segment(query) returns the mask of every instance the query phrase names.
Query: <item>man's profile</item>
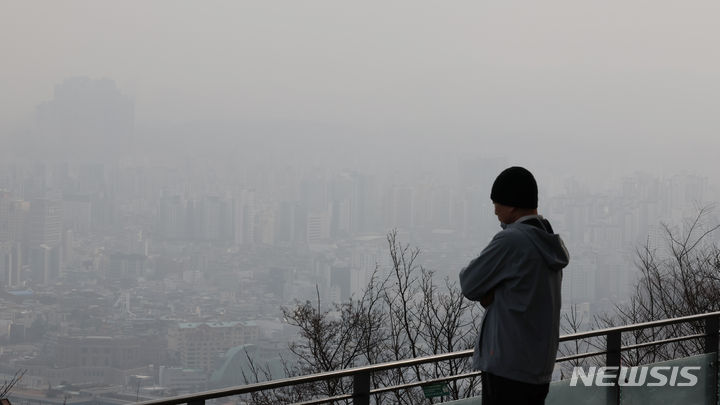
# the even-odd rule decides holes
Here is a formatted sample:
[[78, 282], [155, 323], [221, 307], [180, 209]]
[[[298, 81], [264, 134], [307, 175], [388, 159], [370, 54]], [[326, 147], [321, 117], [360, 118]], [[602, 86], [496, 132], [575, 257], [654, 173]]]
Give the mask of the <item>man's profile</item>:
[[510, 167], [499, 174], [492, 187], [491, 199], [502, 228], [480, 254], [460, 272], [460, 282], [463, 295], [470, 300], [479, 301], [485, 310], [473, 357], [473, 367], [482, 371], [482, 405], [501, 404], [543, 404], [548, 391], [558, 347], [562, 270], [569, 263], [569, 255], [560, 236], [555, 234], [548, 220], [537, 214], [538, 192], [536, 180], [528, 170], [521, 167]]

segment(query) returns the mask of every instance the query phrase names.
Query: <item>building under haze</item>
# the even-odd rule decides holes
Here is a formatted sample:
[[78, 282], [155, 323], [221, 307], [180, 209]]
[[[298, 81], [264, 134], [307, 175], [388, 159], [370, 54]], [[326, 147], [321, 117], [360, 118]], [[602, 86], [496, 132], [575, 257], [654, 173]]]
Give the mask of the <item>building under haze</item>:
[[114, 81], [109, 79], [92, 79], [85, 77], [74, 77], [66, 80], [55, 87], [53, 99], [38, 105], [36, 110], [37, 140], [30, 148], [37, 157], [58, 161], [68, 160], [97, 162], [119, 157], [130, 150], [134, 124], [134, 102], [118, 90]]
[[182, 366], [186, 368], [208, 371], [212, 370], [213, 364], [217, 357], [233, 347], [248, 343], [256, 343], [258, 336], [258, 328], [253, 322], [204, 322], [202, 323], [181, 323], [168, 331], [168, 347], [171, 352], [176, 354]]
[[25, 233], [25, 222], [29, 210], [29, 206], [26, 202], [14, 199], [11, 193], [3, 190], [0, 195], [0, 285], [13, 287], [19, 286], [22, 281], [22, 271], [24, 263], [24, 257], [23, 244]]
[[59, 277], [61, 265], [62, 211], [61, 202], [48, 199], [35, 199], [31, 202], [28, 218], [28, 257], [34, 283], [48, 284]]

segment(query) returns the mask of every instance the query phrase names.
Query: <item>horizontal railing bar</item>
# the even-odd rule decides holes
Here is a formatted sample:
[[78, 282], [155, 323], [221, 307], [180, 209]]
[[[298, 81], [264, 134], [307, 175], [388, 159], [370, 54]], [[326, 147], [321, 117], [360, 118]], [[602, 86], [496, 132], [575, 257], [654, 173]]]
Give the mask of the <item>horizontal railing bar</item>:
[[621, 350], [625, 351], [626, 350], [638, 349], [639, 348], [657, 345], [676, 342], [681, 341], [694, 339], [707, 337], [707, 334], [696, 334], [694, 335], [690, 335], [673, 338], [666, 339], [658, 341], [648, 342], [627, 346], [622, 347]]
[[373, 390], [370, 391], [370, 394], [376, 394], [403, 389], [411, 388], [428, 384], [450, 381], [477, 376], [481, 375], [482, 371], [474, 371], [476, 372], [471, 372], [457, 375], [453, 376], [445, 377], [429, 380], [425, 380], [420, 382], [416, 382], [393, 386], [389, 387], [385, 387]]
[[720, 311], [701, 314], [692, 315], [676, 318], [645, 322], [636, 324], [620, 326], [596, 330], [571, 334], [560, 336], [560, 342], [580, 339], [605, 335], [612, 332], [624, 332], [663, 326], [680, 323], [701, 320], [716, 316], [720, 316]]
[[348, 400], [353, 398], [353, 394], [344, 394], [346, 395], [342, 395], [331, 397], [313, 400], [297, 403], [292, 404], [294, 405], [313, 405], [326, 403], [336, 401], [344, 400]]
[[[707, 337], [707, 334], [694, 334], [696, 335], [691, 335], [673, 338], [633, 345], [625, 346], [621, 347], [621, 351], [625, 351], [645, 347], [670, 343], [678, 341], [690, 340], [693, 339]], [[607, 353], [606, 349], [601, 351], [588, 352], [565, 356], [556, 358], [556, 362], [562, 362], [581, 358], [599, 356]]]
[[562, 362], [577, 359], [602, 355], [606, 354], [608, 352], [605, 350], [601, 350], [603, 351], [589, 352], [581, 353], [562, 357], [556, 358], [556, 362]]
[[349, 373], [345, 373], [344, 375], [351, 375], [363, 372], [373, 372], [382, 371], [390, 369], [406, 367], [416, 365], [441, 361], [458, 359], [459, 358], [470, 357], [473, 353], [473, 349], [469, 349], [460, 351], [411, 359], [402, 360], [388, 363], [382, 363], [378, 365], [370, 365], [347, 370], [353, 372]]
[[[265, 390], [314, 382], [324, 380], [349, 376], [364, 372], [375, 372], [398, 368], [471, 356], [474, 349], [467, 350], [379, 364], [326, 372], [303, 376], [292, 377], [228, 388], [219, 389], [169, 398], [139, 402], [140, 405], [172, 405], [236, 395]], [[559, 341], [562, 342], [606, 335], [612, 332], [623, 332], [669, 325], [700, 320], [720, 315], [720, 311], [708, 313], [692, 315], [681, 317], [608, 328], [586, 332], [582, 332], [560, 336]], [[584, 357], [590, 357], [598, 354], [590, 354]]]

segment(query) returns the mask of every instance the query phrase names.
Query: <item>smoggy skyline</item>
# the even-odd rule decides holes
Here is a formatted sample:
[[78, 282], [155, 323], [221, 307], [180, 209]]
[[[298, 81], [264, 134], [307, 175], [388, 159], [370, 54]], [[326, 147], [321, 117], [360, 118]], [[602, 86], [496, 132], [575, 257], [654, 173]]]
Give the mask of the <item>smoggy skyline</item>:
[[54, 87], [71, 77], [110, 78], [135, 104], [137, 136], [151, 138], [161, 133], [189, 133], [190, 144], [221, 143], [261, 133], [281, 148], [289, 142], [311, 152], [321, 150], [323, 155], [343, 153], [343, 146], [351, 142], [353, 155], [394, 157], [411, 166], [415, 157], [424, 162], [478, 156], [509, 156], [512, 163], [544, 168], [556, 175], [568, 171], [602, 178], [609, 170], [615, 175], [638, 170], [708, 172], [717, 169], [713, 152], [717, 145], [720, 56], [716, 42], [720, 32], [715, 20], [720, 5], [711, 1], [674, 2], [614, 1], [596, 4], [556, 1], [533, 4], [506, 1], [501, 4], [409, 2], [342, 4], [327, 1], [275, 4], [263, 2], [140, 2], [106, 3], [75, 1], [46, 3], [7, 1], [2, 3], [0, 47], [3, 51], [0, 128], [11, 134], [33, 128], [36, 106], [53, 99]]
[[[27, 372], [11, 393], [13, 403], [127, 403], [313, 372], [467, 349], [476, 343], [483, 309], [461, 298], [488, 300], [498, 314], [515, 313], [528, 303], [554, 315], [528, 327], [499, 328], [549, 344], [528, 349], [549, 360], [553, 330], [535, 325], [559, 325], [561, 334], [717, 310], [720, 179], [720, 45], [720, 2], [715, 0], [503, 1], [399, 1], [133, 0], [0, 0], [0, 357], [0, 380], [17, 381], [19, 369]], [[622, 335], [631, 359], [657, 361], [710, 351], [712, 318], [704, 326], [691, 321], [686, 328], [649, 328], [653, 340], [674, 342], [666, 349], [647, 345], [648, 335]], [[442, 388], [443, 375], [471, 371], [458, 359], [373, 376], [374, 393], [395, 384]], [[528, 193], [521, 200], [490, 197], [499, 173], [511, 165], [529, 169], [537, 184], [537, 212], [549, 221], [523, 218], [565, 241], [529, 226], [495, 237], [512, 218], [499, 213], [529, 214], [535, 200], [533, 181], [525, 172], [499, 187]], [[552, 380], [562, 379], [586, 359], [572, 354], [608, 346], [608, 359], [616, 358], [617, 328], [592, 338], [567, 341]], [[554, 246], [551, 256], [571, 258], [561, 277], [536, 257], [535, 247], [515, 244], [522, 232], [534, 246]], [[468, 294], [459, 272], [488, 262], [486, 293]], [[328, 390], [343, 395], [353, 382], [311, 385], [301, 402]], [[421, 387], [412, 387], [409, 396], [380, 393], [372, 400], [420, 403]], [[474, 388], [453, 376], [452, 387]], [[517, 212], [492, 204], [524, 206]], [[498, 259], [472, 261], [485, 253]], [[525, 320], [539, 313], [525, 310]]]

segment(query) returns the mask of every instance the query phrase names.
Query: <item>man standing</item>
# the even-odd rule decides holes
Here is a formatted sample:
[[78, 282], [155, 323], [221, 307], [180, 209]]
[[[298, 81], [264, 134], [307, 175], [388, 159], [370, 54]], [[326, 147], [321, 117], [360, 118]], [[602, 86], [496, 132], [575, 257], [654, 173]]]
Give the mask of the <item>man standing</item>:
[[537, 213], [538, 192], [536, 180], [529, 171], [521, 167], [510, 167], [499, 174], [492, 187], [491, 196], [502, 230], [496, 234], [486, 248], [460, 272], [460, 283], [463, 295], [468, 299], [481, 302], [485, 310], [473, 357], [473, 367], [482, 371], [482, 405], [501, 404], [544, 404], [553, 370], [558, 346], [562, 271], [569, 261], [569, 255], [560, 236], [554, 233], [548, 221]]

